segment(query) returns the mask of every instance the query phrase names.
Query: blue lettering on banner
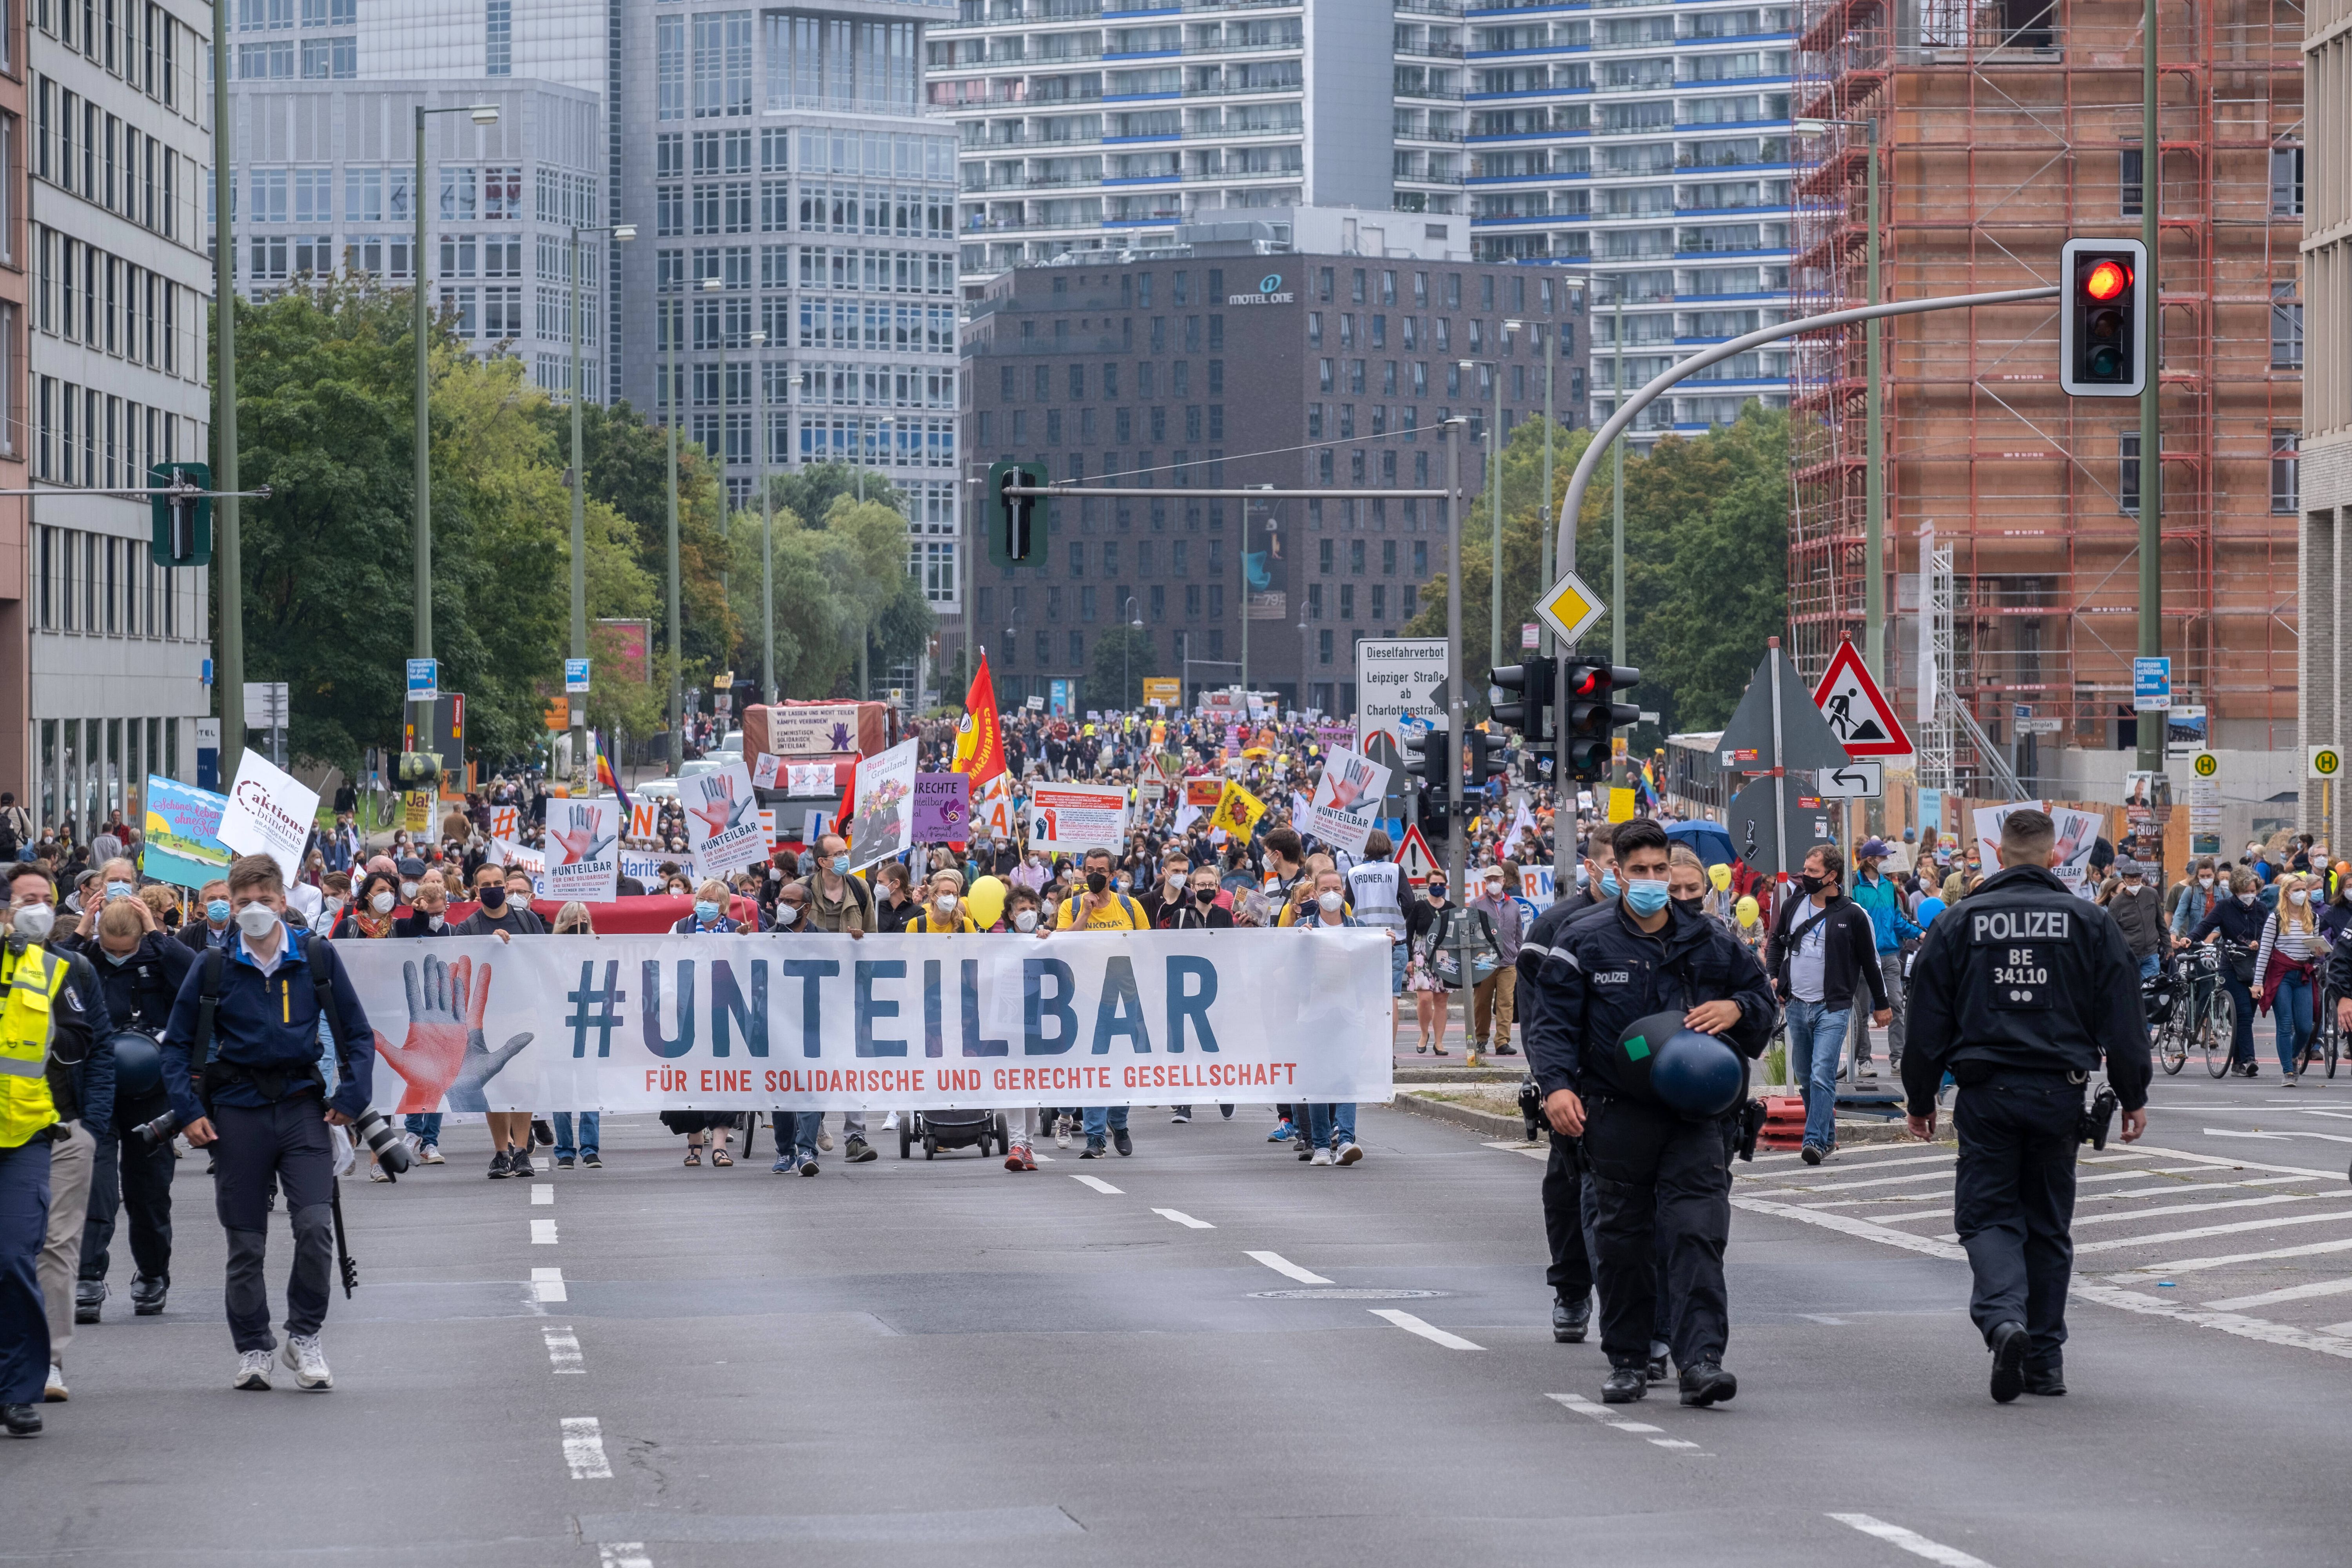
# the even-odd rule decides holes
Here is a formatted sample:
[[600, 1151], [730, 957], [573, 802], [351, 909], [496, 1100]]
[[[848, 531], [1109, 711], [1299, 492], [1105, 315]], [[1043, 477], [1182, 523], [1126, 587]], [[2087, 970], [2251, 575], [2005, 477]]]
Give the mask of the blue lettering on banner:
[[783, 980], [800, 979], [803, 986], [802, 1016], [802, 1043], [804, 1058], [820, 1058], [822, 1012], [819, 979], [838, 976], [842, 970], [838, 960], [785, 959], [779, 965], [780, 975]]
[[967, 959], [961, 962], [961, 1004], [963, 1030], [962, 1053], [966, 1058], [1003, 1057], [1009, 1055], [1009, 1041], [1002, 1039], [986, 1039], [982, 1037], [980, 1017], [979, 961]]
[[[1077, 1024], [1072, 999], [1076, 990], [1073, 973], [1066, 962], [1050, 958], [1024, 959], [1024, 1001], [1025, 1029], [1024, 1056], [1056, 1055], [1069, 1051], [1076, 1042]], [[1059, 1032], [1050, 1039], [1043, 1032], [1042, 1024], [1048, 1016], [1059, 1022]], [[1040, 981], [1050, 974], [1055, 982], [1055, 994], [1050, 997], [1043, 996]]]
[[642, 1011], [643, 1031], [647, 1049], [663, 1059], [681, 1058], [691, 1052], [696, 1042], [695, 997], [695, 960], [677, 961], [677, 1007], [678, 1032], [675, 1038], [664, 1036], [661, 1020], [661, 979], [659, 961], [648, 960], [642, 962]]
[[572, 1028], [572, 1056], [576, 1058], [585, 1056], [587, 1032], [593, 1028], [598, 1034], [597, 1057], [609, 1058], [612, 1033], [621, 1021], [616, 1005], [626, 1001], [626, 994], [617, 989], [618, 961], [608, 961], [605, 965], [604, 985], [600, 989], [593, 984], [593, 961], [583, 962], [579, 989], [566, 994], [566, 999], [574, 1005], [574, 1011], [563, 1020]]
[[925, 1057], [936, 1058], [944, 1055], [940, 961], [928, 958], [924, 963], [923, 995], [925, 1022]]
[[736, 980], [732, 963], [716, 960], [712, 965], [713, 1058], [724, 1058], [730, 1056], [730, 1021], [742, 1035], [749, 1056], [764, 1058], [769, 1053], [768, 1012], [768, 963], [763, 959], [751, 961], [751, 992], [747, 1009], [745, 994]]
[[[1180, 1054], [1183, 1049], [1187, 1019], [1197, 1029], [1202, 1053], [1217, 1053], [1218, 1046], [1207, 1014], [1218, 996], [1218, 978], [1214, 964], [1203, 957], [1171, 954], [1167, 961], [1167, 985], [1168, 1051]], [[1198, 991], [1187, 990], [1188, 981], [1198, 980]]]
[[875, 980], [904, 980], [908, 968], [904, 960], [858, 961], [855, 964], [855, 1048], [857, 1058], [906, 1057], [908, 1042], [903, 1039], [877, 1039], [874, 1031], [875, 1021], [898, 1016], [901, 1005], [894, 999], [877, 997], [872, 993]]
[[1139, 1054], [1149, 1054], [1151, 1048], [1131, 961], [1124, 956], [1113, 956], [1107, 961], [1091, 1049], [1093, 1055], [1108, 1054], [1113, 1036], [1128, 1035]]

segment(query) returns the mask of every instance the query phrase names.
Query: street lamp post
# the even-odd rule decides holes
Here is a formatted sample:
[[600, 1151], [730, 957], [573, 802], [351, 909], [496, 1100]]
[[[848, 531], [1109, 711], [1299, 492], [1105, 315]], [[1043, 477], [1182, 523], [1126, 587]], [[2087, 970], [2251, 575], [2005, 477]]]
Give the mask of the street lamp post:
[[[1884, 577], [1885, 496], [1881, 321], [1874, 317], [1865, 322], [1866, 437], [1864, 572], [1865, 654], [1872, 674], [1883, 682], [1885, 679]], [[1807, 119], [1796, 121], [1793, 129], [1800, 134], [1820, 134], [1833, 127], [1865, 129], [1868, 138], [1868, 163], [1866, 175], [1866, 292], [1872, 305], [1880, 300], [1880, 157], [1876, 120]]]
[[[668, 349], [665, 391], [667, 405], [667, 604], [669, 655], [672, 665], [669, 711], [669, 760], [671, 775], [675, 776], [683, 764], [683, 695], [678, 497], [678, 426], [683, 401], [677, 369], [677, 346], [687, 325], [683, 308], [669, 321]], [[713, 275], [699, 281], [700, 291], [714, 294], [723, 287], [721, 278]]]
[[[221, 660], [217, 689], [221, 705], [219, 781], [235, 781], [245, 745], [241, 543], [235, 330], [232, 120], [216, 111], [215, 151], [216, 333], [218, 412], [215, 429], [216, 480], [219, 487], [218, 567]], [[217, 4], [213, 12], [214, 101], [217, 106], [229, 103], [228, 6]], [[29, 521], [32, 503], [27, 499], [26, 515]]]
[[754, 330], [749, 336], [754, 350], [753, 373], [758, 383], [756, 442], [758, 483], [761, 500], [762, 552], [762, 686], [765, 700], [772, 705], [778, 700], [774, 675], [773, 621], [772, 527], [769, 479], [767, 470], [769, 431], [765, 393], [766, 382], [763, 351], [768, 339], [764, 330]]
[[[1120, 695], [1120, 707], [1125, 708], [1140, 704], [1131, 704], [1128, 694], [1131, 685], [1130, 659], [1132, 638], [1122, 641], [1122, 684]], [[1129, 595], [1119, 609], [1123, 619], [1129, 610], [1136, 607], [1137, 602], [1134, 595]], [[1127, 622], [1129, 629], [1144, 629], [1139, 609], [1133, 619]]]
[[[413, 332], [415, 342], [414, 395], [415, 441], [414, 466], [414, 656], [423, 660], [433, 658], [430, 498], [429, 345], [428, 325], [425, 125], [428, 115], [463, 112], [479, 127], [498, 123], [500, 110], [494, 104], [430, 108], [419, 102], [414, 111], [415, 170], [411, 198], [415, 227], [413, 259], [414, 291]], [[415, 720], [411, 750], [423, 750], [432, 735], [433, 704], [419, 703]]]
[[[625, 224], [600, 227], [572, 226], [569, 260], [571, 278], [572, 398], [571, 422], [572, 492], [570, 501], [572, 658], [584, 659], [590, 657], [585, 601], [584, 465], [583, 425], [584, 395], [581, 277], [583, 259], [582, 238], [589, 235], [608, 234], [617, 242], [629, 242], [636, 237], [635, 225]], [[572, 711], [572, 790], [585, 795], [593, 779], [586, 760], [586, 693]]]
[[[1490, 670], [1501, 662], [1501, 625], [1502, 524], [1500, 487], [1501, 467], [1500, 428], [1503, 389], [1500, 361], [1465, 359], [1456, 362], [1465, 371], [1483, 365], [1491, 372], [1494, 392], [1494, 410], [1487, 426], [1486, 443], [1491, 460], [1489, 484], [1491, 507], [1492, 558], [1490, 572]], [[1518, 325], [1515, 321], [1503, 323], [1507, 342], [1509, 330]]]

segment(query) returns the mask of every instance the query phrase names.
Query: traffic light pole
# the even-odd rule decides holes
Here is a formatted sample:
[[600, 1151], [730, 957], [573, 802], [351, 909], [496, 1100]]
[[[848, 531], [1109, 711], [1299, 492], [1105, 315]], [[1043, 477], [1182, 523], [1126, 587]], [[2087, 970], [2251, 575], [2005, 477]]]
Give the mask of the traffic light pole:
[[[228, 6], [215, 3], [213, 22], [215, 237], [215, 248], [217, 349], [215, 435], [217, 481], [225, 490], [236, 491], [239, 474], [235, 331], [234, 164], [229, 89]], [[223, 498], [218, 528], [219, 627], [220, 772], [216, 781], [225, 790], [235, 778], [244, 747], [241, 524], [238, 504], [234, 497]]]
[[[2158, 138], [2158, 20], [2156, 0], [2144, 0], [2141, 207], [2142, 240], [2147, 255], [2147, 337], [2142, 350], [2145, 379], [2140, 397], [2138, 555], [2139, 561], [2137, 654], [2154, 658], [2163, 654], [2161, 552], [2161, 519], [2164, 488], [2160, 413], [2160, 294], [2158, 289], [2161, 149]], [[2153, 721], [2142, 715], [2137, 721], [2137, 769], [2158, 773], [2164, 767], [2165, 726], [2160, 714]]]

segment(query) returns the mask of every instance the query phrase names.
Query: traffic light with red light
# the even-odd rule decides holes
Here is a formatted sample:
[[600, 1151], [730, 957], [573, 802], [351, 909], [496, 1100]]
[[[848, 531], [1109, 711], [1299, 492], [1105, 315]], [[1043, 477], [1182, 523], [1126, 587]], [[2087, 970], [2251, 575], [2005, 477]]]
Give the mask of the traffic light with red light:
[[1565, 729], [1569, 739], [1569, 772], [1577, 783], [1596, 784], [1606, 781], [1612, 758], [1614, 730], [1639, 722], [1639, 708], [1616, 701], [1617, 696], [1639, 684], [1639, 669], [1570, 656], [1563, 660], [1561, 689]]
[[2066, 242], [2062, 251], [2061, 378], [2064, 391], [2077, 396], [2137, 397], [2146, 384], [2147, 312], [2153, 301], [2154, 279], [2147, 270], [2146, 247], [2137, 239], [2078, 239]]

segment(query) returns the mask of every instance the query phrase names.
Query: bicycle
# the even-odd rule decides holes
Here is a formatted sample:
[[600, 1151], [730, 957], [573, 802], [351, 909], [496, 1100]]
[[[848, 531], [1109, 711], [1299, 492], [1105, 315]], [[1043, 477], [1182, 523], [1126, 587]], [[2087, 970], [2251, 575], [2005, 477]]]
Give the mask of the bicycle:
[[2326, 1078], [2333, 1079], [2336, 1075], [2341, 1050], [2341, 1032], [2336, 1020], [2339, 994], [2331, 988], [2322, 987], [2318, 1013], [2311, 1037], [2305, 1042], [2298, 1060], [2298, 1075], [2313, 1066], [2319, 1066]]
[[2236, 1016], [2235, 1001], [2221, 979], [2222, 964], [2250, 950], [2225, 940], [2217, 944], [2195, 947], [2179, 962], [2175, 973], [2182, 976], [2187, 994], [2187, 1005], [2175, 1008], [2184, 1029], [2184, 1052], [2190, 1042], [2199, 1049], [2210, 1076], [2217, 1079], [2227, 1075], [2232, 1064]]
[[2186, 1015], [2189, 1007], [2189, 984], [2185, 972], [2186, 959], [2174, 960], [2141, 983], [2141, 998], [2152, 1054], [2168, 1077], [2179, 1074], [2187, 1060]]

